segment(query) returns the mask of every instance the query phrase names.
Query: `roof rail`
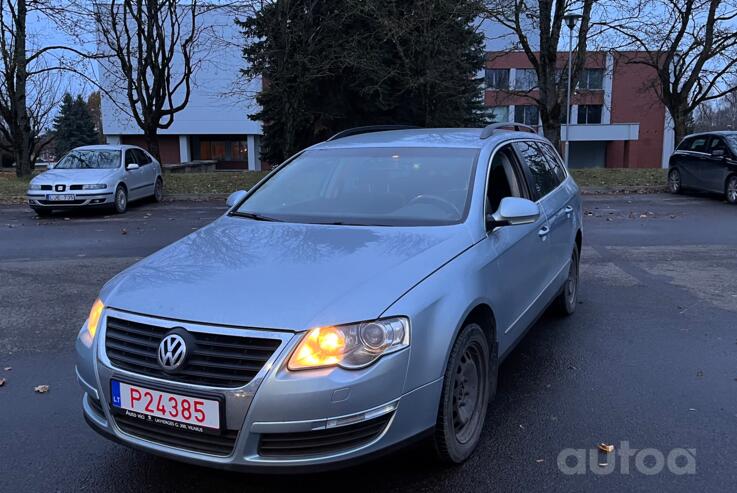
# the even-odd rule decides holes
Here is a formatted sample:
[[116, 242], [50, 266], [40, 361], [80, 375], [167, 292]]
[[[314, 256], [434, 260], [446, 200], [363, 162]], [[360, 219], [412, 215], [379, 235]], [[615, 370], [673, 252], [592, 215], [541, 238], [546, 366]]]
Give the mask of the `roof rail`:
[[368, 126], [355, 127], [341, 131], [328, 138], [327, 141], [331, 141], [350, 136], [373, 132], [397, 130], [416, 129], [421, 127], [409, 125], [372, 125]]
[[497, 130], [511, 127], [515, 131], [521, 131], [523, 130], [534, 133], [537, 133], [533, 127], [524, 124], [513, 122], [500, 122], [498, 123], [494, 123], [487, 126], [481, 131], [480, 139], [485, 139], [491, 136]]

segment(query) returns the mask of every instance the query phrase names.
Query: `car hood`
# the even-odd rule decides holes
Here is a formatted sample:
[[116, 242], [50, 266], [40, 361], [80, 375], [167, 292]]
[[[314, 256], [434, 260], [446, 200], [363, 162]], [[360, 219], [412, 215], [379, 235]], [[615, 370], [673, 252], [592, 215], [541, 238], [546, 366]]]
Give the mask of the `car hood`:
[[90, 184], [100, 182], [116, 172], [116, 169], [53, 169], [44, 172], [33, 179], [31, 183], [38, 184], [54, 184], [58, 183], [69, 184], [72, 182], [77, 183]]
[[374, 319], [417, 283], [470, 246], [472, 238], [464, 225], [433, 227], [373, 227], [278, 223], [226, 216], [161, 250], [117, 275], [102, 290], [101, 297], [108, 307], [184, 321], [275, 329], [304, 330], [317, 325], [339, 324]]

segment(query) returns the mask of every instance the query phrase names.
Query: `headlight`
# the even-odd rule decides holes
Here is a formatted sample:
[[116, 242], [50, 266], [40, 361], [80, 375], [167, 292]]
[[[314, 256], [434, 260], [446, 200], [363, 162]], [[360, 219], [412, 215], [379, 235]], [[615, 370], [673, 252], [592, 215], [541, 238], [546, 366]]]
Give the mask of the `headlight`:
[[291, 370], [311, 369], [337, 365], [347, 369], [355, 369], [364, 367], [372, 363], [383, 355], [409, 346], [410, 338], [409, 320], [403, 317], [397, 317], [368, 322], [339, 326], [318, 327], [310, 330], [306, 333], [289, 360], [288, 367]]
[[86, 184], [82, 186], [83, 190], [94, 190], [105, 189], [107, 188], [107, 184]]
[[103, 302], [98, 298], [94, 302], [89, 314], [87, 322], [87, 330], [93, 339], [98, 329], [102, 313], [104, 306]]
[[42, 189], [40, 184], [36, 184], [30, 183], [28, 189], [31, 190], [40, 190]]

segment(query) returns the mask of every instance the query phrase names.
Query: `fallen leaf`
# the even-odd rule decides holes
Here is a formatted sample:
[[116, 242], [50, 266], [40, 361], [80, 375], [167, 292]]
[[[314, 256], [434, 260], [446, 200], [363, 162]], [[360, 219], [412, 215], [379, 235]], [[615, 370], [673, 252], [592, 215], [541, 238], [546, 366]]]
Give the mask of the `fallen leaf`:
[[39, 385], [35, 387], [34, 386], [34, 391], [38, 393], [45, 393], [49, 391], [49, 386], [47, 385]]
[[539, 463], [543, 463], [544, 461], [544, 459], [537, 459], [536, 462]]
[[698, 376], [699, 378], [704, 376], [704, 374], [702, 370], [698, 370], [696, 374], [697, 378]]
[[8, 371], [12, 370], [12, 367], [8, 366], [9, 367], [4, 367], [5, 372], [6, 371]]
[[0, 387], [4, 386], [4, 385], [6, 381], [6, 379], [2, 378], [0, 378]]
[[126, 228], [122, 228], [121, 230], [121, 234], [123, 235], [127, 235], [128, 232]]
[[598, 449], [606, 453], [610, 453], [614, 451], [614, 445], [602, 443], [598, 444]]
[[697, 410], [694, 408], [689, 408], [689, 411], [694, 412]]

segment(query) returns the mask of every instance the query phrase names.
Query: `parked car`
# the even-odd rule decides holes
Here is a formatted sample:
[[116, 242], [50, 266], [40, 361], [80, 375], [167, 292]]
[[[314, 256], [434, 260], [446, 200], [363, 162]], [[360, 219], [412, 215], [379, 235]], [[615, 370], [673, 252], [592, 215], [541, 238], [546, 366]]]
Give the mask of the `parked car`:
[[693, 134], [684, 138], [670, 158], [669, 163], [668, 183], [671, 193], [680, 193], [685, 189], [699, 190], [723, 194], [728, 202], [732, 204], [737, 204], [737, 131], [720, 131], [705, 133]]
[[97, 145], [79, 147], [69, 152], [51, 169], [40, 174], [31, 180], [27, 193], [28, 205], [41, 216], [51, 214], [53, 210], [86, 207], [110, 207], [119, 213], [125, 212], [129, 201], [150, 197], [160, 202], [163, 197], [163, 181], [160, 163], [144, 150], [134, 146], [124, 145]]
[[214, 222], [132, 266], [105, 284], [78, 336], [76, 373], [84, 394], [82, 405], [87, 424], [104, 436], [134, 448], [193, 463], [224, 468], [274, 471], [344, 464], [428, 436], [441, 461], [463, 463], [477, 446], [496, 389], [498, 366], [551, 303], [564, 315], [576, 311], [582, 224], [580, 192], [551, 143], [536, 134], [496, 124], [484, 129], [406, 129], [366, 128], [347, 131], [299, 153], [272, 172], [248, 192], [235, 192], [228, 200], [229, 211]]

